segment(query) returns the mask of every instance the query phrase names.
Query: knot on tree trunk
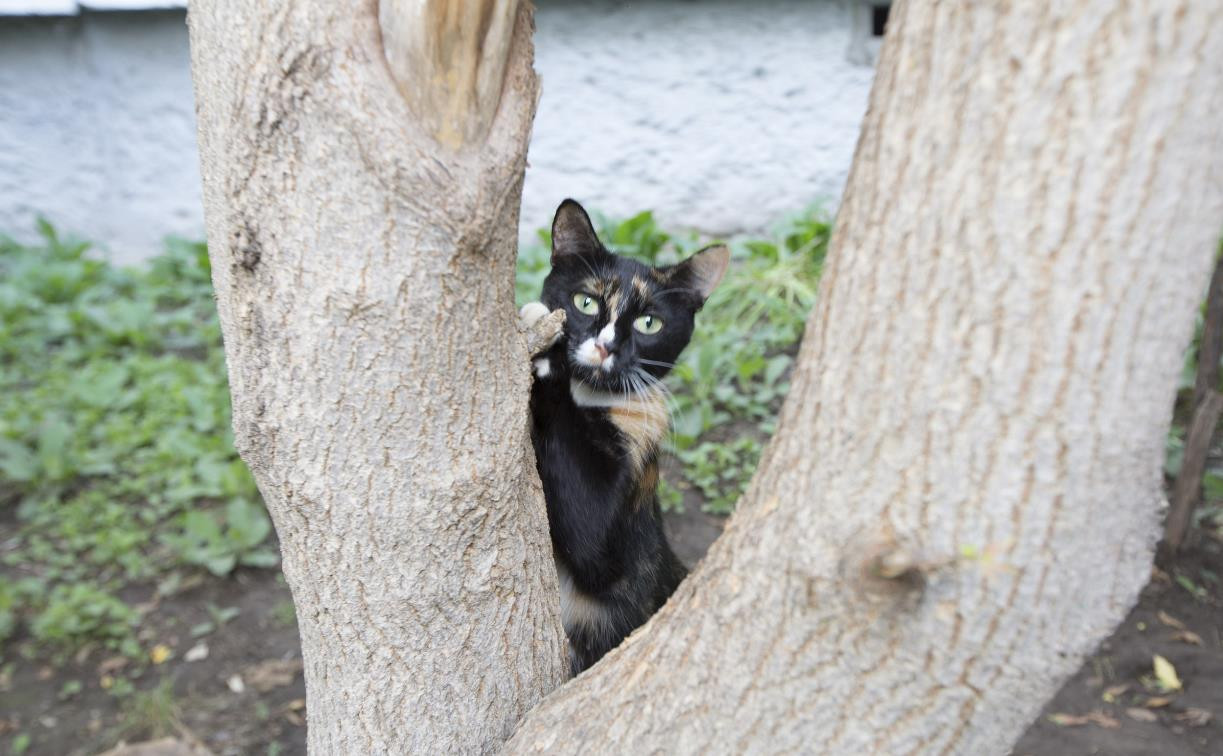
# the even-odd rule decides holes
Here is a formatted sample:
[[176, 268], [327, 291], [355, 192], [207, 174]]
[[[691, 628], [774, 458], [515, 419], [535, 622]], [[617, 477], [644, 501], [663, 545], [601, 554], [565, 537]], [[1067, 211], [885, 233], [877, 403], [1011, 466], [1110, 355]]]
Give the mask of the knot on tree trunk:
[[929, 574], [946, 563], [923, 558], [918, 547], [890, 533], [877, 533], [852, 540], [848, 543], [842, 571], [846, 579], [846, 586], [860, 595], [874, 600], [884, 600], [920, 596], [926, 585]]

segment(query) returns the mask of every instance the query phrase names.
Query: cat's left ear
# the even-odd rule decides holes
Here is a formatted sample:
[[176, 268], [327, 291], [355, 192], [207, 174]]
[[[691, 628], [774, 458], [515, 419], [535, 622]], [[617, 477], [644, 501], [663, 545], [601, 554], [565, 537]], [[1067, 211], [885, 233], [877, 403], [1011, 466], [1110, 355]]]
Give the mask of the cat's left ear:
[[557, 260], [569, 255], [588, 255], [596, 253], [602, 248], [589, 217], [580, 204], [571, 199], [566, 199], [559, 206], [554, 217], [551, 233], [552, 243], [551, 263], [555, 264]]
[[724, 245], [713, 245], [699, 251], [691, 257], [673, 266], [670, 272], [670, 279], [674, 285], [690, 289], [696, 292], [703, 303], [715, 289], [725, 273], [730, 259], [729, 249]]

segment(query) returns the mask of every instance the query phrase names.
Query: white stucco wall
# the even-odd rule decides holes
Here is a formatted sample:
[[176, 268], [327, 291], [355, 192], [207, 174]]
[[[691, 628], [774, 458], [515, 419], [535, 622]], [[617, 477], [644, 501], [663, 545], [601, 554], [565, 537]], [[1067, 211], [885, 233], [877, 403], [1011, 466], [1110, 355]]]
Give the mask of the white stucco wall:
[[523, 207], [523, 229], [547, 225], [559, 200], [568, 195], [614, 216], [652, 208], [664, 224], [718, 233], [761, 229], [784, 214], [821, 200], [833, 203], [843, 189], [874, 69], [849, 63], [850, 3], [821, 0], [731, 0], [543, 3], [538, 12], [536, 58], [544, 86], [529, 156]]
[[[784, 214], [820, 200], [833, 206], [843, 187], [873, 71], [847, 61], [850, 32], [848, 3], [829, 0], [541, 0], [537, 13], [537, 64], [544, 87], [530, 152], [523, 209], [523, 233], [547, 224], [558, 201], [570, 195], [608, 214], [622, 215], [650, 208], [668, 225], [721, 233], [760, 229]], [[57, 18], [0, 17], [0, 232], [28, 238], [35, 214], [44, 214], [61, 228], [101, 242], [117, 260], [134, 261], [156, 251], [166, 234], [203, 234], [186, 31], [182, 11], [100, 12]]]
[[42, 213], [63, 229], [102, 243], [119, 259], [129, 262], [159, 250], [162, 237], [171, 233], [200, 237], [203, 229], [186, 30], [182, 11], [150, 11], [135, 13], [97, 13], [58, 19], [0, 17], [0, 232], [29, 237], [35, 214]]

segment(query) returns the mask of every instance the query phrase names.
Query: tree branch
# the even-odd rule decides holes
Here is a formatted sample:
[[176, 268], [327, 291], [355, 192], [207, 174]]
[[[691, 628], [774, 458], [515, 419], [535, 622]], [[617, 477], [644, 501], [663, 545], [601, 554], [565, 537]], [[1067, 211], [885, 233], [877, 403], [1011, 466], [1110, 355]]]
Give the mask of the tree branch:
[[1172, 499], [1166, 523], [1164, 545], [1168, 554], [1175, 554], [1183, 543], [1201, 494], [1202, 479], [1213, 433], [1223, 411], [1223, 394], [1208, 386], [1200, 403], [1196, 406], [1185, 438], [1181, 468], [1174, 484]]
[[1193, 305], [1206, 281], [1223, 207], [1223, 104], [1209, 94], [1223, 86], [1223, 17], [1217, 4], [1185, 0], [1125, 6], [1090, 0], [1071, 11], [1041, 3], [953, 4], [916, 0], [894, 4], [854, 164], [777, 431], [725, 532], [659, 613], [599, 663], [535, 707], [507, 745], [505, 753], [662, 752], [1005, 753], [1047, 699], [1126, 613], [1149, 578], [1162, 498], [1160, 469], [1179, 361], [1194, 322]]

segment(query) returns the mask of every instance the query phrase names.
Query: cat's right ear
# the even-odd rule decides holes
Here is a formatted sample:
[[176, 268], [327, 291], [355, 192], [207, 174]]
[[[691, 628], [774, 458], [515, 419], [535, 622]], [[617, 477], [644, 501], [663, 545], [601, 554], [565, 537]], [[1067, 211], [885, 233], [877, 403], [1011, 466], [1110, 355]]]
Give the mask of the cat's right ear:
[[552, 244], [551, 260], [554, 265], [558, 259], [571, 255], [589, 255], [598, 251], [601, 246], [589, 217], [580, 204], [571, 199], [566, 199], [559, 206], [554, 217], [551, 236]]

